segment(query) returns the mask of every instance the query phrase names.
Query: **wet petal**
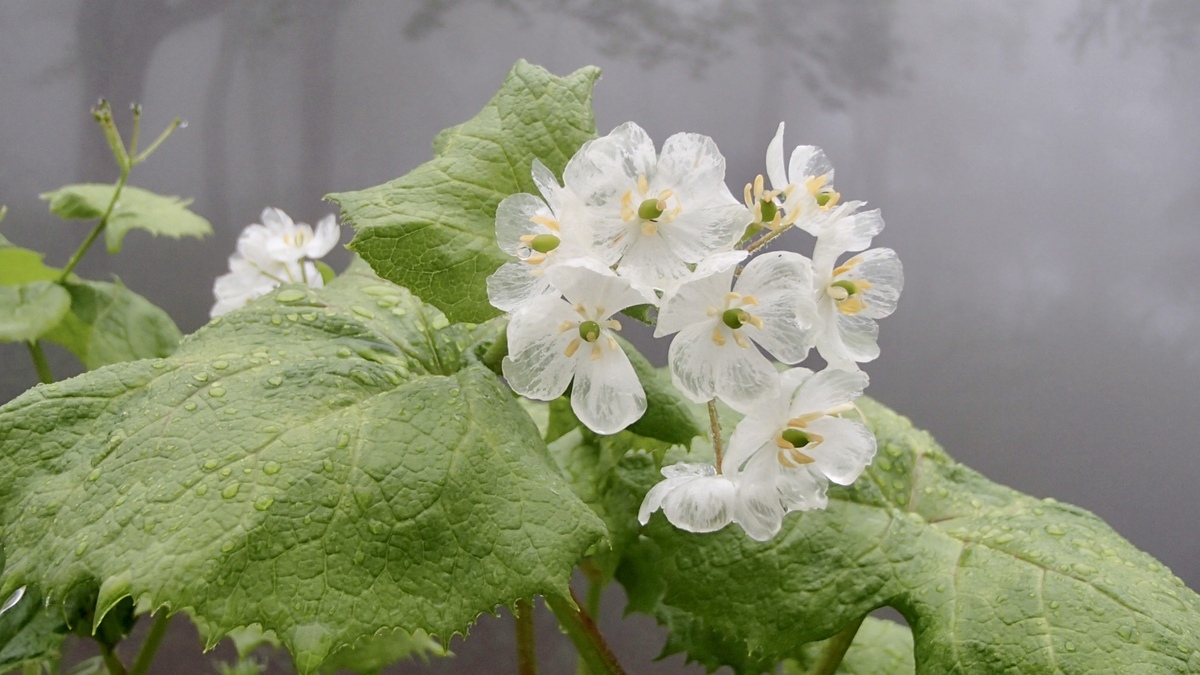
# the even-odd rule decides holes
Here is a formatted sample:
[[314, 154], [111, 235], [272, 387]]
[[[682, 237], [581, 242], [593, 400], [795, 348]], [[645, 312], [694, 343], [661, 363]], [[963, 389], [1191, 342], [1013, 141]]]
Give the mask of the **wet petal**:
[[822, 412], [855, 401], [861, 396], [870, 381], [864, 372], [827, 368], [806, 378], [793, 394], [790, 409], [790, 415], [796, 418], [809, 413]]
[[316, 226], [313, 238], [304, 249], [305, 256], [311, 259], [318, 259], [323, 257], [333, 249], [340, 239], [340, 232], [334, 215], [330, 214], [320, 220]]
[[843, 485], [848, 485], [854, 482], [871, 462], [876, 452], [877, 443], [875, 437], [865, 425], [855, 420], [827, 417], [813, 421], [809, 426], [813, 433], [821, 435], [824, 440], [809, 453], [815, 460], [815, 466], [833, 482]]
[[489, 302], [496, 308], [506, 312], [512, 312], [540, 297], [547, 295], [557, 295], [557, 292], [543, 274], [533, 274], [534, 269], [525, 263], [511, 262], [503, 265], [487, 279], [487, 287]]
[[547, 227], [533, 223], [532, 218], [539, 216], [549, 217], [553, 215], [547, 205], [537, 196], [526, 193], [517, 193], [508, 196], [499, 203], [496, 213], [496, 243], [504, 252], [515, 256], [520, 245], [520, 237], [529, 234], [538, 234], [550, 232]]
[[744, 296], [753, 296], [759, 303], [746, 309], [763, 321], [762, 330], [752, 325], [744, 328], [748, 335], [775, 357], [785, 363], [796, 363], [806, 358], [815, 338], [814, 331], [810, 330], [816, 316], [815, 305], [812, 298], [812, 273], [810, 260], [798, 254], [789, 252], [773, 252], [758, 256], [748, 264], [739, 278], [734, 290]]
[[[576, 354], [574, 360], [576, 373], [571, 397], [572, 409], [583, 424], [596, 433], [612, 434], [622, 430], [642, 416], [646, 408], [646, 398], [642, 387], [628, 358], [619, 347], [615, 348], [606, 345], [606, 337], [603, 333], [600, 339], [592, 345], [583, 345]], [[601, 357], [592, 359], [590, 352], [597, 344], [601, 351]]]
[[661, 506], [664, 514], [673, 525], [686, 531], [699, 533], [717, 531], [732, 522], [734, 500], [737, 490], [733, 482], [724, 476], [707, 476], [694, 478], [675, 486], [663, 497]]
[[775, 190], [783, 190], [789, 183], [784, 164], [783, 138], [785, 123], [781, 122], [772, 140], [768, 146], [765, 160], [767, 173], [770, 183], [770, 187]]

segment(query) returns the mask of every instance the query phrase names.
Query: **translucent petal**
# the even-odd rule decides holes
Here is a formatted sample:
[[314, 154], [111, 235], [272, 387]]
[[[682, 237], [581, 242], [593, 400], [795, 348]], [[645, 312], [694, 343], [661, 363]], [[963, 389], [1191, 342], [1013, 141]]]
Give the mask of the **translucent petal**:
[[827, 492], [828, 482], [825, 477], [812, 469], [813, 464], [795, 468], [781, 467], [779, 477], [776, 483], [779, 498], [784, 508], [789, 511], [806, 511], [816, 509], [825, 509], [828, 503]]
[[295, 225], [292, 219], [284, 212], [280, 209], [272, 207], [267, 207], [261, 212], [260, 219], [263, 225], [272, 235], [281, 236], [291, 232], [295, 229]]
[[304, 255], [311, 259], [318, 259], [324, 257], [338, 242], [340, 238], [340, 232], [334, 214], [329, 214], [317, 223], [313, 239], [305, 246]]
[[628, 358], [619, 347], [613, 348], [608, 345], [605, 331], [594, 345], [599, 345], [601, 352], [600, 358], [593, 359], [591, 355], [592, 345], [583, 345], [574, 355], [575, 377], [571, 398], [572, 409], [583, 424], [596, 433], [605, 434], [617, 433], [641, 417], [646, 408], [646, 398], [642, 387]]
[[504, 252], [516, 256], [521, 236], [529, 234], [538, 234], [550, 232], [547, 228], [533, 222], [532, 218], [539, 216], [552, 217], [552, 213], [546, 204], [537, 196], [526, 193], [517, 193], [508, 196], [499, 203], [496, 213], [496, 243]]
[[[556, 295], [551, 294], [537, 298], [511, 316], [507, 330], [507, 339], [509, 354], [515, 354], [521, 352], [548, 335], [557, 336], [564, 322], [578, 323], [582, 319], [572, 306]], [[569, 332], [564, 332], [567, 338], [564, 346], [571, 341]]]
[[678, 331], [691, 324], [710, 321], [709, 308], [722, 308], [724, 296], [729, 290], [734, 268], [747, 255], [743, 250], [716, 255], [705, 260], [672, 292], [664, 297], [661, 304], [654, 337], [662, 337]]
[[838, 333], [840, 337], [842, 354], [857, 363], [869, 362], [879, 357], [880, 350], [877, 343], [878, 335], [878, 325], [874, 320], [863, 314], [853, 315], [838, 314]]
[[789, 413], [793, 417], [799, 417], [806, 414], [825, 411], [854, 401], [859, 398], [869, 382], [868, 376], [860, 371], [850, 371], [827, 368], [803, 380], [793, 394]]
[[676, 255], [663, 237], [661, 232], [651, 235], [637, 234], [633, 243], [625, 252], [618, 266], [617, 270], [620, 275], [627, 278], [635, 285], [645, 288], [659, 289], [668, 292], [672, 291], [690, 272], [685, 261]]
[[743, 473], [738, 476], [738, 492], [735, 500], [734, 519], [746, 532], [752, 538], [759, 541], [771, 540], [780, 530], [785, 510], [781, 502], [777, 486], [780, 466], [775, 459], [774, 452], [764, 451], [758, 453], [747, 462]]
[[774, 137], [768, 146], [765, 160], [767, 173], [770, 183], [770, 187], [775, 190], [783, 190], [789, 183], [787, 173], [785, 172], [784, 159], [783, 138], [785, 124], [781, 122]]
[[713, 254], [731, 250], [742, 235], [752, 219], [752, 212], [743, 205], [736, 203], [721, 204], [690, 210], [686, 207], [679, 217], [670, 222], [661, 223], [658, 228], [659, 233], [668, 243], [674, 255], [689, 263], [696, 263]]
[[744, 296], [753, 296], [759, 303], [746, 309], [763, 321], [762, 330], [750, 325], [744, 329], [748, 335], [776, 358], [785, 363], [798, 363], [806, 358], [815, 338], [814, 331], [810, 330], [816, 319], [816, 309], [812, 297], [812, 275], [811, 262], [803, 256], [790, 252], [773, 252], [758, 256], [747, 265], [740, 276], [734, 290]]
[[656, 162], [656, 155], [653, 143], [645, 131], [633, 122], [628, 122], [615, 129], [607, 135], [584, 144], [568, 163], [563, 176], [565, 186], [581, 198], [585, 206], [594, 208], [607, 207], [619, 214], [621, 198], [624, 193], [635, 186], [639, 175], [645, 175], [648, 179], [653, 175]]
[[812, 233], [818, 237], [813, 256], [814, 263], [821, 265], [831, 258], [835, 259], [843, 253], [861, 251], [869, 247], [871, 240], [885, 227], [879, 209], [869, 211], [848, 213], [826, 224], [821, 231]]
[[571, 331], [559, 332], [558, 325], [563, 318], [576, 315], [569, 305], [557, 298], [549, 298], [529, 305], [525, 310], [515, 313], [510, 320], [507, 331], [509, 354], [502, 362], [502, 372], [510, 387], [519, 394], [538, 400], [551, 400], [563, 394], [574, 375], [575, 368], [572, 360], [566, 356], [567, 346], [579, 336]]
[[734, 476], [742, 472], [750, 459], [765, 448], [767, 452], [773, 456], [775, 452], [774, 438], [786, 425], [788, 411], [785, 398], [780, 397], [765, 401], [743, 418], [730, 436], [722, 467], [726, 474]]
[[725, 183], [725, 160], [711, 137], [693, 133], [677, 133], [668, 138], [658, 159], [656, 171], [651, 182], [651, 193], [657, 193], [663, 189], [673, 189], [686, 212], [694, 208], [736, 202]]
[[302, 282], [313, 288], [324, 288], [324, 279], [315, 264], [311, 261], [305, 260], [302, 265]]
[[558, 295], [544, 274], [533, 274], [532, 266], [519, 262], [511, 262], [503, 265], [487, 278], [487, 287], [489, 302], [496, 308], [506, 312], [516, 311], [533, 300], [546, 295]]
[[875, 319], [883, 318], [894, 312], [903, 286], [903, 268], [895, 252], [886, 248], [868, 250], [856, 256], [861, 261], [841, 277], [852, 280], [866, 280], [872, 285], [863, 295], [865, 306], [861, 314], [868, 318]]
[[631, 286], [630, 282], [597, 263], [583, 259], [565, 262], [555, 265], [545, 273], [550, 282], [573, 304], [580, 303], [589, 308], [604, 307], [603, 319], [623, 309], [634, 305], [643, 304], [647, 301], [646, 297]]
[[652, 513], [660, 508], [663, 498], [675, 488], [682, 484], [701, 476], [716, 476], [715, 466], [698, 464], [677, 463], [660, 469], [665, 478], [650, 489], [646, 495], [639, 510], [638, 520], [643, 525], [647, 524]]
[[686, 531], [699, 533], [716, 531], [729, 524], [733, 517], [733, 504], [737, 489], [733, 482], [724, 476], [704, 476], [693, 478], [673, 487], [663, 499], [661, 507], [665, 516], [675, 526]]
[[878, 357], [878, 348], [874, 341], [878, 329], [874, 321], [868, 318], [844, 315], [836, 309], [834, 301], [826, 297], [817, 302], [818, 312], [818, 330], [816, 334], [815, 346], [823, 359], [833, 368], [848, 370], [856, 370], [858, 361], [868, 361]]
[[826, 417], [814, 421], [808, 426], [811, 431], [823, 437], [823, 441], [809, 453], [815, 460], [815, 466], [826, 476], [835, 483], [846, 485], [853, 483], [871, 462], [876, 452], [877, 443], [875, 437], [865, 425], [858, 421], [831, 417]]
[[793, 182], [802, 183], [808, 178], [826, 176], [825, 186], [831, 188], [834, 176], [834, 168], [821, 148], [814, 146], [807, 145], [795, 147], [789, 159], [788, 174]]

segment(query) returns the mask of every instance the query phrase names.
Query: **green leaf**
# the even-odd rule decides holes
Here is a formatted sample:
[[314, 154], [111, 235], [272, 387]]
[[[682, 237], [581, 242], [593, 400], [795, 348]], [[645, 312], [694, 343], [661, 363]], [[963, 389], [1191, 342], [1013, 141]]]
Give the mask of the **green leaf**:
[[69, 631], [60, 610], [43, 606], [40, 594], [34, 589], [28, 589], [18, 603], [0, 615], [0, 672], [8, 672], [29, 664], [37, 664], [47, 672], [56, 672], [64, 636]]
[[403, 631], [384, 631], [381, 635], [373, 636], [364, 639], [353, 647], [335, 653], [321, 665], [321, 672], [334, 673], [347, 670], [359, 673], [376, 675], [385, 667], [399, 661], [417, 657], [427, 660], [430, 655], [443, 656], [448, 654], [437, 641], [423, 632], [419, 631], [411, 635]]
[[[119, 253], [124, 235], [132, 229], [141, 229], [156, 235], [165, 235], [176, 239], [186, 236], [199, 238], [212, 233], [212, 228], [208, 221], [187, 208], [193, 200], [161, 195], [139, 188], [125, 185], [109, 217], [105, 232], [108, 253]], [[65, 219], [91, 219], [103, 217], [112, 199], [115, 186], [104, 184], [81, 184], [67, 186], [40, 196], [48, 201], [51, 212]]]
[[[862, 624], [844, 657], [837, 672], [842, 675], [913, 675], [915, 671], [912, 631], [907, 627], [895, 622], [868, 617]], [[798, 658], [784, 662], [783, 675], [807, 675], [826, 644], [825, 641], [804, 645]]]
[[70, 294], [61, 286], [50, 281], [37, 281], [17, 286], [0, 286], [0, 342], [28, 341], [37, 339], [58, 324], [69, 311], [71, 299]]
[[475, 327], [454, 324], [406, 291], [353, 267], [321, 290], [289, 285], [200, 329], [169, 358], [118, 364], [28, 392], [0, 409], [0, 543], [8, 557], [0, 592], [30, 582], [54, 598], [89, 579], [99, 581], [99, 611], [129, 596], [141, 613], [164, 605], [192, 614], [208, 646], [233, 629], [255, 624], [280, 636], [303, 673], [313, 673], [328, 656], [384, 629], [422, 631], [447, 639], [468, 627], [480, 613], [535, 595], [567, 595], [572, 566], [604, 533], [603, 523], [569, 490], [528, 416], [495, 375], [475, 361]]
[[[927, 433], [913, 429], [908, 421], [875, 402], [863, 400], [859, 403], [879, 441], [879, 455], [865, 474], [850, 488], [831, 487], [829, 510], [788, 515], [776, 540], [757, 544], [736, 527], [701, 535], [678, 531], [657, 513], [616, 577], [626, 584], [632, 608], [651, 612], [668, 624], [690, 626], [694, 643], [679, 646], [711, 667], [737, 661], [706, 641], [712, 634], [766, 665], [797, 654], [794, 646], [827, 638], [881, 605], [896, 607], [912, 627], [919, 673], [1016, 672], [1200, 672], [1200, 598], [1152, 557], [1136, 549], [1090, 512], [1051, 500], [1038, 500], [991, 482], [949, 458]], [[659, 479], [649, 472], [643, 477], [642, 492]]]
[[322, 278], [323, 284], [326, 285], [336, 277], [336, 273], [329, 265], [322, 261], [317, 260], [313, 263], [317, 268]]
[[61, 275], [61, 271], [45, 266], [42, 262], [44, 255], [36, 251], [15, 246], [0, 236], [0, 286], [12, 286], [21, 285], [37, 281], [55, 281]]
[[590, 95], [600, 70], [587, 66], [562, 79], [522, 60], [513, 67], [498, 92], [477, 116], [467, 122], [440, 132], [434, 142], [435, 157], [401, 178], [367, 190], [329, 195], [341, 208], [343, 220], [354, 226], [357, 234], [348, 247], [360, 254], [381, 276], [411, 289], [418, 296], [442, 310], [453, 321], [482, 321], [500, 313], [488, 303], [485, 279], [508, 258], [495, 243], [495, 210], [502, 198], [517, 192], [538, 193], [531, 177], [532, 160], [539, 159], [559, 176], [574, 151], [596, 135]]
[[76, 281], [62, 284], [70, 294], [70, 311], [61, 322], [42, 336], [47, 340], [61, 344], [74, 354], [89, 370], [116, 363], [146, 358], [166, 357], [174, 351], [181, 337], [179, 330], [166, 312], [119, 283]]

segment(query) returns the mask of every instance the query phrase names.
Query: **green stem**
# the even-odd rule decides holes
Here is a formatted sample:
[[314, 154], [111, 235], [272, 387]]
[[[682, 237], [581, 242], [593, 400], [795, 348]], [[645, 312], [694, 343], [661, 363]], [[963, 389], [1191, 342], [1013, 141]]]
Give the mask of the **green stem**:
[[35, 339], [27, 343], [30, 353], [41, 383], [45, 384], [49, 384], [55, 381], [54, 377], [49, 367], [39, 340]]
[[110, 675], [127, 675], [127, 671], [115, 652], [112, 646], [100, 642], [100, 649], [102, 656], [104, 662]]
[[517, 668], [518, 675], [537, 675], [537, 665], [534, 618], [534, 607], [531, 600], [517, 600], [516, 609]]
[[560, 625], [574, 644], [582, 660], [586, 663], [591, 675], [624, 675], [624, 671], [609, 648], [590, 617], [580, 609], [577, 601], [572, 593], [572, 598], [557, 596], [546, 596], [545, 603], [555, 613]]
[[[599, 615], [603, 591], [605, 586], [602, 573], [590, 558], [581, 562], [580, 568], [587, 579], [587, 593], [582, 609], [588, 616], [595, 617]], [[581, 656], [577, 664], [576, 675], [590, 675], [591, 671]]]
[[716, 470], [719, 475], [723, 472], [723, 448], [718, 414], [715, 399], [708, 402], [708, 409], [710, 421], [710, 428], [712, 436], [714, 453], [715, 454]]
[[862, 623], [866, 617], [864, 615], [853, 622], [840, 632], [829, 639], [818, 658], [809, 672], [809, 675], [832, 675], [836, 672]]
[[501, 364], [504, 357], [508, 355], [507, 331], [503, 330], [497, 337], [488, 347], [484, 353], [480, 358], [481, 363], [497, 374], [501, 374]]
[[155, 617], [149, 633], [144, 641], [134, 662], [127, 675], [146, 675], [156, 652], [165, 636], [169, 623], [169, 617], [167, 609], [162, 609], [159, 614]]
[[746, 251], [751, 254], [759, 250], [789, 229], [791, 226], [785, 226], [775, 230], [771, 230], [756, 240], [751, 243], [746, 247]]
[[126, 182], [129, 175], [129, 169], [123, 166], [120, 178], [115, 187], [114, 193], [104, 214], [96, 226], [69, 260], [59, 278], [59, 283], [65, 282], [74, 268], [79, 262], [95, 240], [104, 230], [106, 226], [117, 201], [120, 193]]

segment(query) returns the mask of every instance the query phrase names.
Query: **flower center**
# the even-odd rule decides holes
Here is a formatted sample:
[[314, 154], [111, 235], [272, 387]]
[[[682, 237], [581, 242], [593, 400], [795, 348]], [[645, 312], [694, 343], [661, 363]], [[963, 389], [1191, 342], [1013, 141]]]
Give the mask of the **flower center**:
[[862, 294], [874, 286], [870, 282], [860, 279], [838, 278], [849, 272], [861, 262], [861, 258], [855, 257], [845, 263], [834, 270], [833, 275], [834, 280], [826, 287], [826, 294], [835, 301], [837, 307], [840, 312], [847, 315], [854, 315], [859, 313], [868, 306]]
[[783, 466], [789, 468], [796, 468], [802, 465], [815, 462], [814, 458], [803, 450], [813, 450], [823, 442], [823, 437], [807, 430], [807, 426], [810, 422], [825, 416], [825, 411], [807, 414], [788, 420], [788, 426], [776, 437], [775, 441], [778, 448], [777, 455], [777, 461]]
[[827, 186], [828, 176], [817, 176], [807, 178], [805, 182], [806, 189], [815, 200], [820, 208], [827, 210], [832, 208], [838, 204], [840, 200], [840, 193], [834, 190], [831, 185]]
[[602, 356], [604, 344], [614, 351], [620, 348], [613, 335], [603, 335], [602, 329], [606, 328], [610, 331], [619, 331], [621, 327], [620, 323], [614, 319], [602, 320], [605, 315], [604, 308], [598, 306], [591, 311], [581, 304], [576, 304], [575, 309], [580, 315], [580, 321], [565, 320], [559, 328], [559, 335], [573, 329], [577, 331], [578, 336], [569, 342], [564, 352], [568, 358], [573, 357], [583, 344], [587, 343], [592, 345], [589, 358], [595, 361]]
[[[632, 222], [636, 218], [641, 224], [642, 234], [648, 236], [655, 234], [660, 223], [670, 222], [683, 210], [678, 196], [670, 189], [663, 189], [655, 196], [651, 196], [648, 181], [644, 175], [639, 175], [636, 187], [626, 192], [622, 197], [621, 217], [626, 222]], [[636, 198], [640, 198], [635, 209], [634, 204]], [[674, 200], [673, 206], [670, 200]]]
[[766, 227], [772, 230], [780, 230], [794, 223], [799, 213], [799, 209], [793, 209], [785, 218], [780, 205], [775, 199], [782, 196], [785, 203], [795, 186], [790, 185], [783, 190], [764, 190], [764, 177], [760, 174], [756, 177], [754, 182], [746, 184], [744, 191], [744, 201], [746, 205], [753, 213], [752, 227]]
[[719, 346], [724, 346], [727, 342], [725, 335], [725, 327], [730, 330], [736, 344], [742, 348], [750, 348], [750, 341], [739, 329], [748, 324], [759, 329], [763, 329], [763, 321], [746, 310], [745, 306], [758, 306], [758, 300], [753, 296], [732, 292], [726, 294], [722, 308], [708, 307], [707, 314], [711, 317], [720, 317], [720, 322], [714, 328], [712, 335], [713, 342]]

